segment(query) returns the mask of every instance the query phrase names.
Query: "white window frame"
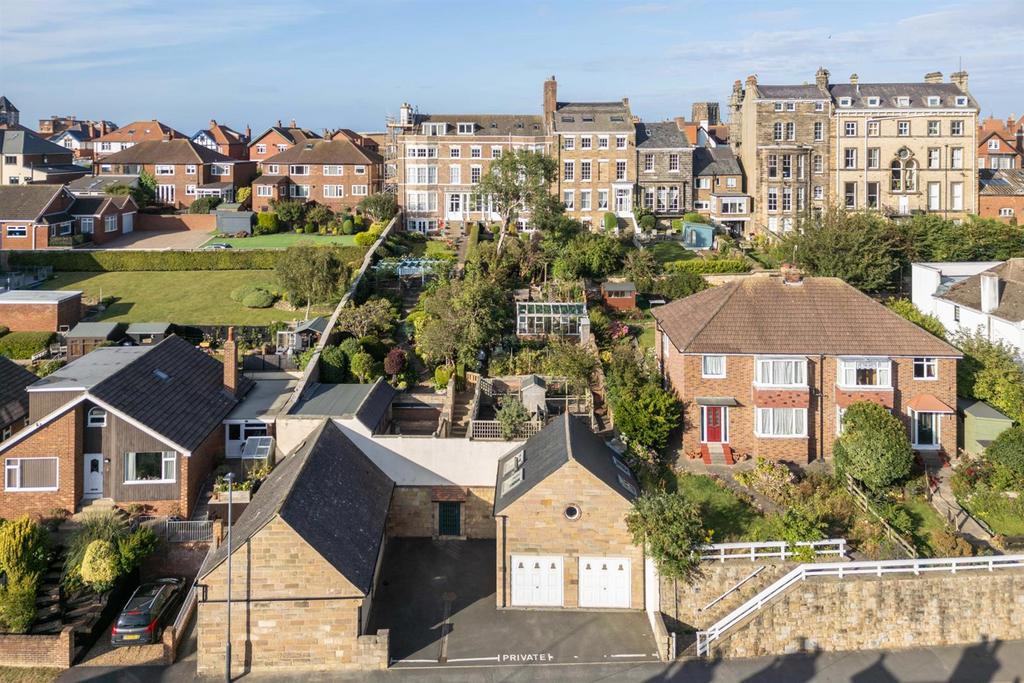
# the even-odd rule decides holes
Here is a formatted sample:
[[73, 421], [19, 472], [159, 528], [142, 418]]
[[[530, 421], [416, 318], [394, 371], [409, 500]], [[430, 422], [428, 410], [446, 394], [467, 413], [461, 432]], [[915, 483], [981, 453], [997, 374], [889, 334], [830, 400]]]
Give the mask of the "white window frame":
[[[173, 451], [141, 451], [139, 452], [127, 452], [123, 454], [122, 465], [123, 465], [122, 482], [125, 485], [140, 485], [151, 484], [174, 483], [177, 481], [176, 476], [176, 469], [177, 453]], [[141, 453], [161, 453], [161, 479], [157, 480], [153, 479], [145, 480], [129, 480], [128, 477], [129, 470], [128, 461], [130, 457], [136, 456]], [[168, 462], [170, 465], [172, 477], [166, 479]]]
[[185, 175], [196, 175], [197, 171], [197, 166], [193, 164], [185, 165]]
[[366, 175], [367, 170], [365, 165], [354, 165], [354, 171], [355, 175]]
[[255, 145], [257, 154], [265, 154], [267, 149], [265, 144], [257, 144], [256, 147]]
[[332, 177], [339, 176], [343, 176], [344, 172], [344, 166], [339, 164], [332, 164], [328, 165], [323, 165], [323, 175]]
[[623, 135], [616, 135], [616, 149], [627, 149], [627, 136]]
[[[837, 376], [836, 380], [839, 387], [844, 389], [861, 390], [892, 390], [892, 359], [887, 357], [842, 357], [838, 359]], [[887, 382], [878, 384], [857, 384], [856, 379], [857, 370], [862, 366], [874, 366], [880, 377], [884, 375]], [[853, 382], [848, 384], [846, 380], [848, 372], [852, 372]]]
[[570, 151], [575, 149], [575, 136], [563, 136], [563, 150]]
[[173, 176], [175, 173], [174, 166], [169, 164], [155, 164], [154, 175], [157, 176]]
[[457, 135], [472, 135], [475, 131], [475, 123], [458, 122], [457, 125]]
[[267, 175], [278, 175], [280, 171], [279, 164], [269, 164], [267, 167]]
[[98, 407], [91, 407], [87, 414], [86, 426], [91, 428], [96, 427], [105, 427], [107, 424], [107, 412], [105, 409]]
[[256, 197], [273, 197], [273, 187], [269, 185], [256, 185]]
[[[721, 355], [708, 354], [701, 357], [701, 374], [702, 378], [715, 378], [713, 379], [724, 378], [727, 376], [727, 356]], [[715, 359], [720, 360], [721, 363], [719, 372], [709, 372], [708, 363], [708, 359]]]
[[[938, 359], [934, 357], [915, 357], [913, 360], [913, 379], [919, 381], [938, 381]], [[918, 372], [919, 368], [921, 368], [923, 375], [919, 377]]]
[[449, 149], [449, 158], [456, 159], [461, 157], [461, 147], [452, 145]]
[[308, 176], [310, 168], [308, 164], [293, 164], [288, 167], [289, 175], [294, 176]]
[[[755, 358], [755, 369], [754, 386], [761, 388], [807, 388], [807, 357], [793, 356], [763, 356]], [[794, 377], [800, 376], [799, 380], [791, 383], [777, 382], [773, 364], [778, 362], [787, 363], [795, 363], [799, 370], [794, 371]], [[771, 367], [769, 381], [762, 381], [762, 368]]]
[[94, 230], [94, 217], [80, 217], [80, 229], [83, 234], [92, 234]]
[[362, 184], [364, 185], [351, 185], [351, 192], [352, 196], [368, 196], [368, 185]]
[[470, 150], [470, 158], [478, 159], [482, 157], [482, 147], [478, 146], [473, 146]]
[[[797, 408], [781, 407], [767, 408], [755, 407], [754, 433], [759, 438], [807, 438], [807, 408]], [[776, 433], [776, 415], [781, 411], [792, 412], [795, 426], [798, 420], [802, 423], [800, 431], [796, 431], [789, 433]], [[762, 425], [763, 415], [770, 415], [771, 431], [762, 431]]]
[[897, 120], [897, 136], [901, 137], [905, 137], [911, 135], [911, 126], [909, 120]]
[[602, 149], [605, 150], [609, 148], [609, 136], [605, 135], [598, 135], [598, 149]]
[[337, 199], [344, 198], [344, 185], [336, 184], [325, 184], [323, 187], [323, 197], [329, 199]]
[[107, 233], [116, 232], [118, 228], [117, 214], [112, 215], [108, 215], [104, 217], [104, 232]]
[[[60, 478], [60, 458], [56, 456], [34, 456], [30, 457], [22, 457], [8, 458], [5, 462], [4, 490], [11, 492], [32, 492], [55, 491], [59, 490]], [[35, 460], [40, 459], [54, 460], [56, 464], [55, 473], [56, 485], [51, 487], [21, 487], [21, 462], [25, 460]], [[17, 482], [14, 486], [8, 486], [8, 471], [14, 471]]]

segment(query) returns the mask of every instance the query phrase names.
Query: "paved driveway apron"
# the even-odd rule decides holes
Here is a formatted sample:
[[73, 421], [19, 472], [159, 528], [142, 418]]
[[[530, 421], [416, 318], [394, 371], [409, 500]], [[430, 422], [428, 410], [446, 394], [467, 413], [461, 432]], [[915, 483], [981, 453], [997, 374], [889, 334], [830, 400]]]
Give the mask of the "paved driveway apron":
[[380, 587], [373, 604], [371, 631], [389, 628], [394, 667], [572, 664], [576, 663], [657, 661], [654, 639], [645, 613], [633, 611], [498, 610], [495, 605], [496, 561], [494, 541], [432, 541], [428, 539], [392, 539], [386, 551]]

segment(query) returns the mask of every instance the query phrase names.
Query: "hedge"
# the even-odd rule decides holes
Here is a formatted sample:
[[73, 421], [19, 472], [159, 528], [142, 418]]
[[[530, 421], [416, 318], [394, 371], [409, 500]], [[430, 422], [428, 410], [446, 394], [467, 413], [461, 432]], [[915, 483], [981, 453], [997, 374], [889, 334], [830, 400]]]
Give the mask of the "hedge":
[[[50, 266], [56, 271], [94, 272], [167, 271], [235, 270], [270, 270], [275, 268], [282, 251], [270, 250], [220, 250], [216, 251], [64, 251], [10, 252], [11, 266], [29, 267]], [[359, 246], [339, 246], [342, 259], [347, 263], [353, 264], [362, 262], [366, 249]]]
[[722, 259], [708, 260], [693, 259], [668, 262], [665, 266], [665, 270], [670, 273], [681, 272], [687, 272], [701, 274], [742, 273], [750, 271], [750, 266], [746, 261], [739, 259]]
[[47, 348], [55, 336], [50, 332], [12, 332], [0, 338], [0, 355], [15, 360], [21, 360], [30, 359], [34, 354]]

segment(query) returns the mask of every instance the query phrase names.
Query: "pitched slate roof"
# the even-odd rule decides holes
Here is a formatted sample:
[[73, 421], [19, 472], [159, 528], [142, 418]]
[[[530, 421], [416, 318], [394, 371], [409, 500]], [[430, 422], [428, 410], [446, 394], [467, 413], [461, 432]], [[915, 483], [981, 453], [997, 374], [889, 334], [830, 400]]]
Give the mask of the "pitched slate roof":
[[767, 85], [757, 84], [756, 86], [758, 97], [765, 99], [801, 99], [828, 100], [829, 96], [821, 91], [815, 84], [790, 85]]
[[214, 150], [201, 146], [188, 139], [175, 139], [173, 140], [160, 140], [140, 142], [128, 148], [103, 157], [103, 164], [190, 164], [215, 163], [233, 163], [235, 160]]
[[634, 132], [634, 126], [628, 106], [622, 101], [615, 102], [558, 102], [553, 117], [555, 130], [560, 133], [589, 132]]
[[673, 121], [671, 122], [654, 122], [646, 123], [642, 122], [635, 124], [636, 134], [636, 148], [663, 149], [673, 149], [691, 146], [686, 133]]
[[0, 185], [0, 220], [15, 221], [37, 221], [56, 195], [62, 191], [62, 186], [55, 184], [30, 184], [26, 185]]
[[982, 196], [1024, 196], [1024, 169], [979, 169], [979, 191]]
[[0, 356], [0, 427], [12, 424], [28, 416], [29, 398], [25, 388], [37, 380], [37, 376], [5, 357]]
[[693, 153], [693, 171], [695, 176], [734, 175], [738, 175], [742, 173], [739, 162], [730, 147], [697, 147]]
[[[27, 130], [8, 130], [0, 131], [0, 148], [4, 154], [16, 155], [20, 154], [29, 155], [37, 155], [41, 154], [71, 156], [72, 151], [62, 146], [58, 145]], [[83, 172], [88, 170], [82, 167]]]
[[[1014, 323], [1024, 321], [1024, 258], [1013, 258], [982, 272], [996, 274], [999, 279], [999, 304], [991, 314]], [[953, 285], [940, 297], [956, 304], [981, 311], [981, 272]]]
[[[639, 492], [639, 484], [627, 468], [622, 469], [616, 464], [617, 454], [578, 417], [564, 413], [553, 420], [538, 433], [499, 460], [495, 494], [494, 515], [499, 513], [558, 470], [570, 460], [574, 460], [610, 488], [628, 501], [634, 500]], [[509, 475], [505, 473], [507, 464], [518, 456], [523, 453], [522, 482], [511, 488], [503, 486]]]
[[[272, 471], [232, 529], [232, 551], [241, 548], [267, 524], [278, 517], [366, 596], [371, 590], [381, 543], [383, 539], [394, 483], [343, 432], [332, 420], [325, 420], [294, 454], [288, 456]], [[201, 581], [227, 558], [228, 546], [225, 542], [207, 558], [198, 574]]]
[[0, 95], [0, 111], [7, 112], [20, 112], [15, 106], [6, 96]]
[[932, 108], [949, 108], [955, 106], [955, 97], [966, 96], [968, 100], [966, 109], [972, 107], [977, 108], [978, 104], [969, 94], [963, 91], [955, 83], [864, 83], [855, 84], [843, 83], [829, 85], [829, 92], [836, 101], [843, 97], [851, 97], [853, 108], [868, 107], [868, 97], [876, 97], [880, 98], [880, 107], [887, 108], [896, 107], [896, 97], [909, 97], [909, 107], [914, 108], [928, 108], [927, 97], [940, 97], [939, 105]]
[[380, 163], [384, 160], [377, 152], [363, 148], [354, 144], [348, 139], [336, 140], [310, 140], [299, 143], [267, 159], [263, 163], [333, 164], [358, 164], [363, 165]]
[[102, 142], [127, 142], [160, 141], [168, 134], [175, 139], [187, 138], [184, 134], [157, 120], [142, 120], [129, 123], [107, 133], [95, 140]]
[[961, 357], [958, 350], [876, 302], [838, 278], [810, 277], [795, 285], [785, 284], [781, 277], [745, 277], [701, 292], [651, 310], [658, 324], [681, 353], [797, 354]]
[[[416, 124], [428, 122], [437, 123], [447, 123], [451, 126], [449, 134], [456, 135], [458, 123], [471, 123], [475, 125], [473, 135], [480, 136], [541, 136], [545, 134], [542, 116], [525, 114], [421, 114], [416, 117]], [[417, 127], [411, 134], [416, 135], [421, 129]]]

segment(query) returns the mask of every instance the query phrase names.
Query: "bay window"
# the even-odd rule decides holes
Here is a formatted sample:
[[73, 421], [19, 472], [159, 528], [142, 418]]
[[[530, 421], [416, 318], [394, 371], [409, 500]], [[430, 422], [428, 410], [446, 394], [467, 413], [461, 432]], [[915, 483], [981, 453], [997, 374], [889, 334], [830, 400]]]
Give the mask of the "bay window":
[[807, 383], [806, 378], [806, 358], [759, 358], [756, 362], [757, 366], [756, 383], [759, 386], [805, 387]]
[[175, 481], [175, 470], [176, 452], [130, 452], [124, 454], [124, 484], [172, 483]]
[[756, 408], [755, 435], [761, 437], [806, 437], [806, 424], [807, 410], [803, 408]]
[[891, 361], [887, 358], [846, 358], [839, 361], [838, 381], [840, 386], [846, 387], [891, 388]]

